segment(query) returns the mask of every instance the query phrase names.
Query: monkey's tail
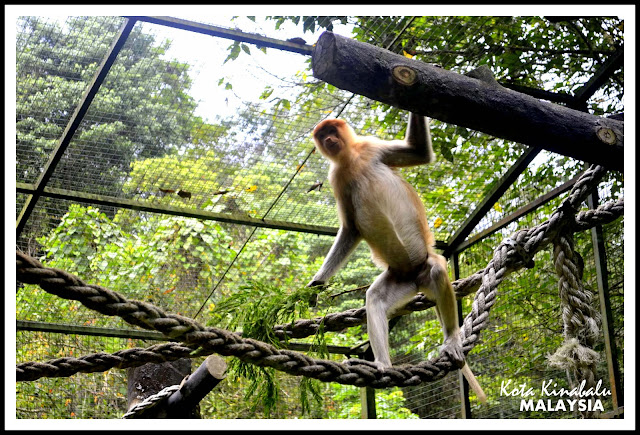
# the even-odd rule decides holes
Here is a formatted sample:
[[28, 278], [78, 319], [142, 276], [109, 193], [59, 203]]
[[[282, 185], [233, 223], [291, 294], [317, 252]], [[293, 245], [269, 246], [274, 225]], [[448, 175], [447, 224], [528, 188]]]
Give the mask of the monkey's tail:
[[471, 388], [475, 393], [481, 403], [486, 403], [487, 399], [485, 394], [477, 380], [475, 376], [466, 362], [463, 367], [460, 369], [469, 384]]

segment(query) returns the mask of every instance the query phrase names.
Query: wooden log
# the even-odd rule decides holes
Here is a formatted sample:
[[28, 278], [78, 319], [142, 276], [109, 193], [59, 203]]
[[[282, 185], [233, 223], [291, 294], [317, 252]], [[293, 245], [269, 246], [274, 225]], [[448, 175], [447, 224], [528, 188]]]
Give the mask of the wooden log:
[[152, 407], [138, 412], [135, 418], [152, 419], [177, 419], [200, 418], [199, 402], [216, 386], [226, 377], [225, 373], [227, 368], [226, 362], [220, 356], [210, 355], [199, 367], [194, 373], [190, 374], [191, 368], [191, 360], [186, 358], [175, 361], [158, 364], [146, 364], [140, 367], [128, 369], [128, 411], [148, 397], [156, 394], [167, 386], [180, 384], [180, 388], [168, 397], [164, 403], [158, 403]]
[[220, 356], [213, 354], [208, 357], [193, 374], [189, 375], [182, 384], [181, 388], [168, 398], [166, 407], [168, 418], [187, 418], [190, 409], [196, 408], [200, 401], [216, 386], [226, 377], [227, 364]]
[[399, 108], [486, 133], [491, 135], [531, 146], [535, 146], [623, 172], [624, 121], [596, 116], [544, 101], [500, 86], [495, 80], [487, 79], [485, 70], [472, 77], [458, 74], [439, 67], [404, 57], [383, 49], [325, 31], [320, 37], [312, 53], [312, 68], [315, 77], [337, 87]]
[[[148, 363], [136, 368], [127, 368], [128, 386], [128, 404], [127, 409], [130, 410], [145, 399], [156, 394], [166, 387], [173, 385], [180, 384], [185, 377], [191, 372], [191, 360], [187, 358], [183, 358], [178, 360], [158, 364]], [[145, 419], [154, 418], [169, 418], [166, 407], [158, 405], [147, 410], [140, 412], [136, 418], [141, 418]], [[200, 418], [199, 409], [195, 408], [190, 408], [182, 418]]]

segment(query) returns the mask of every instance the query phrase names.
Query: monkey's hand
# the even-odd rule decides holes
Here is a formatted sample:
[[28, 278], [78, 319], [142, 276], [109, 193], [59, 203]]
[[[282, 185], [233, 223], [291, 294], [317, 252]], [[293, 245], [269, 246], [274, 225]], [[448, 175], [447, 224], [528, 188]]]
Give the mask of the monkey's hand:
[[[316, 287], [325, 288], [326, 286], [324, 281], [313, 280], [306, 285], [307, 288]], [[318, 293], [319, 292], [315, 292], [309, 295], [309, 297], [308, 304], [309, 302], [309, 307], [314, 307], [317, 305]]]
[[324, 281], [312, 280], [305, 286], [308, 287], [325, 287], [325, 283]]
[[458, 334], [455, 334], [445, 339], [444, 343], [441, 348], [441, 352], [449, 357], [452, 362], [460, 369], [465, 363], [465, 358], [462, 347], [462, 340]]

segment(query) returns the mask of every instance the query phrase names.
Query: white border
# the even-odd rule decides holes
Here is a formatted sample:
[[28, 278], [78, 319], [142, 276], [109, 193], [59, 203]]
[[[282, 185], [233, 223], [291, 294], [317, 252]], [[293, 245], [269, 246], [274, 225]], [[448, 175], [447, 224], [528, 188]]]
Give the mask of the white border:
[[[368, 429], [381, 430], [494, 429], [599, 429], [610, 430], [635, 428], [635, 200], [635, 41], [635, 5], [356, 5], [235, 5], [213, 6], [172, 5], [160, 6], [138, 5], [49, 5], [5, 5], [5, 207], [5, 233], [8, 237], [5, 248], [5, 429], [90, 429], [173, 429], [244, 430], [252, 428], [260, 430], [285, 430], [300, 429], [345, 430]], [[15, 269], [13, 265], [13, 250], [15, 243], [15, 147], [10, 145], [15, 143], [15, 19], [21, 15], [61, 16], [74, 15], [144, 15], [178, 15], [193, 14], [205, 22], [208, 14], [251, 15], [368, 15], [398, 15], [400, 10], [411, 15], [467, 15], [477, 16], [538, 15], [620, 16], [625, 18], [625, 88], [631, 90], [625, 96], [626, 119], [633, 120], [625, 128], [625, 266], [625, 346], [625, 420], [500, 420], [500, 424], [493, 420], [365, 420], [190, 420], [186, 427], [184, 421], [137, 421], [101, 420], [99, 426], [91, 420], [15, 420], [15, 296], [13, 291], [15, 280]]]

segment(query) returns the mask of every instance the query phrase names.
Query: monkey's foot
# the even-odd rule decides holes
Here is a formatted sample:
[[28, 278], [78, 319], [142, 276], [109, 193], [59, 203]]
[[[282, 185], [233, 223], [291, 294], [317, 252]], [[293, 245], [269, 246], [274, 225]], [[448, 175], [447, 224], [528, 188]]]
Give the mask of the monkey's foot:
[[460, 337], [456, 334], [457, 335], [447, 338], [441, 348], [441, 353], [449, 357], [450, 360], [460, 369], [465, 363], [465, 358]]
[[376, 367], [378, 371], [383, 371], [387, 369], [392, 367], [391, 363], [386, 364], [378, 361], [374, 361], [372, 364]]
[[383, 371], [391, 367], [391, 364], [386, 365], [380, 362], [376, 361], [370, 361], [359, 359], [352, 359], [354, 358], [347, 360], [346, 363], [350, 365], [364, 365], [376, 370], [381, 371]]

